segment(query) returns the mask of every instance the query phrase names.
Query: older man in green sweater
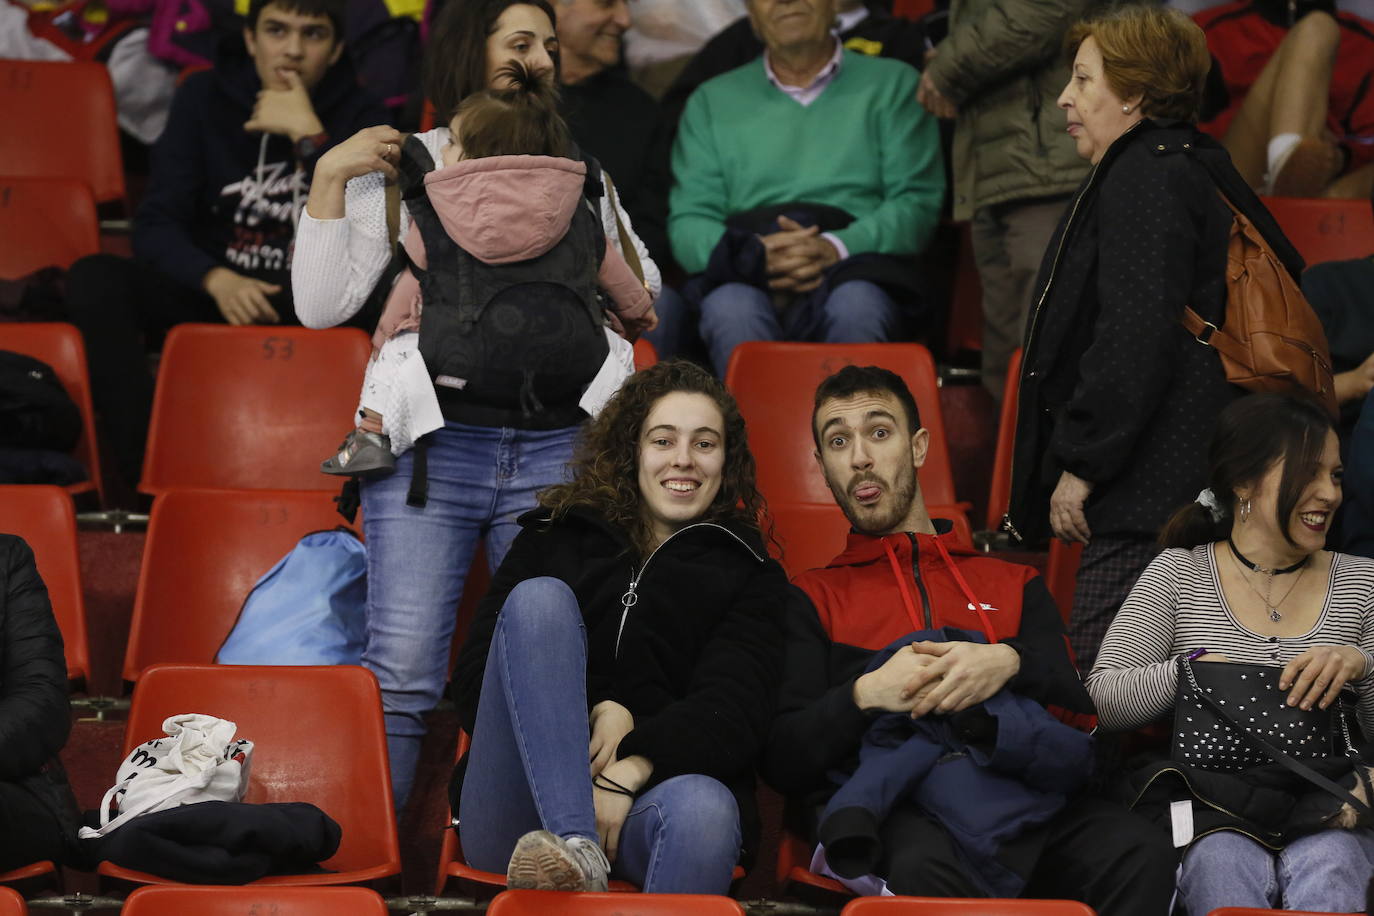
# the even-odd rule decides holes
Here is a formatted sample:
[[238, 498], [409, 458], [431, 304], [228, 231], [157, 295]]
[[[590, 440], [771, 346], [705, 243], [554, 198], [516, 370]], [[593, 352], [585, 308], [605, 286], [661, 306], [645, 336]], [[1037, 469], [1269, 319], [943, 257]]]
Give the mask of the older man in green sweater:
[[900, 326], [901, 313], [892, 291], [912, 288], [910, 257], [921, 251], [934, 231], [945, 186], [936, 122], [915, 102], [919, 73], [905, 63], [845, 51], [834, 33], [835, 0], [749, 0], [749, 16], [767, 49], [761, 58], [707, 82], [687, 102], [673, 155], [675, 183], [670, 200], [669, 238], [677, 260], [690, 274], [706, 274], [701, 302], [701, 330], [718, 373], [723, 374], [734, 346], [746, 340], [815, 339], [836, 342], [889, 340]]

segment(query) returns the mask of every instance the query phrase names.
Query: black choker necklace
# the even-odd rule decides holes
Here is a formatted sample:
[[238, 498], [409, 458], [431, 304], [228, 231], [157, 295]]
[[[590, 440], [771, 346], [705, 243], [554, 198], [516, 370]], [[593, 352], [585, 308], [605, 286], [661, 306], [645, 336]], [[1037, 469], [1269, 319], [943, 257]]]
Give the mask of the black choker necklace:
[[1259, 565], [1246, 558], [1239, 550], [1232, 539], [1228, 536], [1227, 541], [1231, 551], [1239, 562], [1250, 570], [1266, 574], [1281, 575], [1295, 572], [1305, 566], [1310, 559], [1310, 555], [1287, 567], [1271, 569]]

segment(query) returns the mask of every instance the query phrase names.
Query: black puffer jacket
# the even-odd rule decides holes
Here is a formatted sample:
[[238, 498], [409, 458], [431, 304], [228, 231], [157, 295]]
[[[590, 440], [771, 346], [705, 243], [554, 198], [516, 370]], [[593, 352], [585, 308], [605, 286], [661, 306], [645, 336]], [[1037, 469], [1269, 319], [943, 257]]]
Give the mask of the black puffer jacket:
[[[759, 830], [754, 794], [754, 766], [772, 717], [781, 661], [781, 617], [789, 586], [781, 567], [766, 554], [757, 532], [707, 523], [692, 524], [668, 538], [646, 561], [639, 558], [624, 532], [590, 511], [575, 509], [558, 522], [550, 522], [548, 510], [535, 509], [520, 518], [524, 529], [511, 546], [478, 610], [453, 672], [453, 691], [463, 728], [471, 733], [475, 723], [481, 685], [496, 619], [511, 589], [526, 579], [548, 576], [567, 582], [580, 602], [587, 632], [589, 706], [608, 699], [621, 703], [634, 715], [635, 727], [620, 743], [617, 756], [645, 755], [655, 766], [648, 788], [676, 775], [699, 774], [715, 777], [731, 789], [739, 805], [746, 857], [756, 848]], [[637, 576], [636, 601], [627, 611], [621, 599]]]
[[1186, 123], [1145, 119], [1114, 142], [1078, 190], [1046, 253], [1038, 283], [1040, 294], [1028, 324], [1020, 387], [1011, 499], [1006, 526], [1032, 543], [1048, 536], [1048, 501], [1064, 469], [1094, 484], [1085, 511], [1094, 536], [1154, 536], [1176, 507], [1194, 499], [1206, 480], [1206, 452], [1217, 415], [1241, 390], [1227, 382], [1216, 352], [1197, 343], [1179, 323], [1183, 308], [1190, 304], [1202, 314], [1219, 314], [1226, 297], [1225, 268], [1232, 216], [1217, 188], [1254, 222], [1296, 278], [1303, 262], [1232, 165], [1223, 147]]
[[[52, 611], [46, 587], [38, 573], [32, 551], [21, 537], [0, 533], [0, 749], [0, 780], [22, 788], [40, 801], [74, 847], [79, 814], [57, 754], [67, 741], [71, 725], [63, 641]], [[51, 824], [35, 825], [5, 821], [3, 827], [14, 835], [51, 836]], [[46, 858], [53, 850], [45, 850], [36, 858]]]

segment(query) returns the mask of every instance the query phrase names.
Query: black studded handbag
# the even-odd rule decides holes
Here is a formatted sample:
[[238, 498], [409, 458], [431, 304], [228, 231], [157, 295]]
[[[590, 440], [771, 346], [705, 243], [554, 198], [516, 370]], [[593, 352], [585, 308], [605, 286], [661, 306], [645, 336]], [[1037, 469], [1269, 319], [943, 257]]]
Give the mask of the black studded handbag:
[[1297, 759], [1317, 759], [1335, 756], [1358, 756], [1351, 737], [1347, 714], [1353, 706], [1353, 691], [1345, 690], [1329, 708], [1304, 710], [1286, 703], [1287, 692], [1279, 687], [1281, 667], [1225, 662], [1198, 662], [1180, 656], [1179, 684], [1175, 712], [1172, 758], [1178, 763], [1223, 772], [1243, 771], [1278, 759], [1260, 744], [1267, 744], [1282, 755]]
[[[1374, 821], [1374, 813], [1367, 800], [1374, 797], [1369, 771], [1353, 741], [1347, 713], [1353, 704], [1345, 687], [1330, 708], [1306, 710], [1285, 703], [1287, 692], [1279, 688], [1280, 667], [1224, 662], [1195, 662], [1185, 656], [1179, 658], [1180, 673], [1175, 716], [1173, 760], [1195, 767], [1231, 773], [1275, 762], [1335, 798], [1352, 812], [1352, 823], [1367, 825]], [[1364, 796], [1360, 798], [1301, 761], [1322, 759], [1341, 756], [1349, 762]]]

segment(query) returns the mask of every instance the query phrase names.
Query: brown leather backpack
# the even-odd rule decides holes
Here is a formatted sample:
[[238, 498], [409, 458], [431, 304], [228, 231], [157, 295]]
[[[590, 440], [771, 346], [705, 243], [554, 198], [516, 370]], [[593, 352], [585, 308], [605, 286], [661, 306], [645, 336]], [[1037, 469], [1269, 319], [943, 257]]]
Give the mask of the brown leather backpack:
[[1317, 396], [1334, 418], [1338, 413], [1332, 366], [1324, 328], [1299, 287], [1257, 228], [1222, 194], [1234, 215], [1227, 255], [1227, 301], [1220, 325], [1206, 320], [1189, 305], [1184, 311], [1181, 323], [1199, 342], [1217, 351], [1229, 382], [1253, 392], [1283, 392], [1297, 386]]

